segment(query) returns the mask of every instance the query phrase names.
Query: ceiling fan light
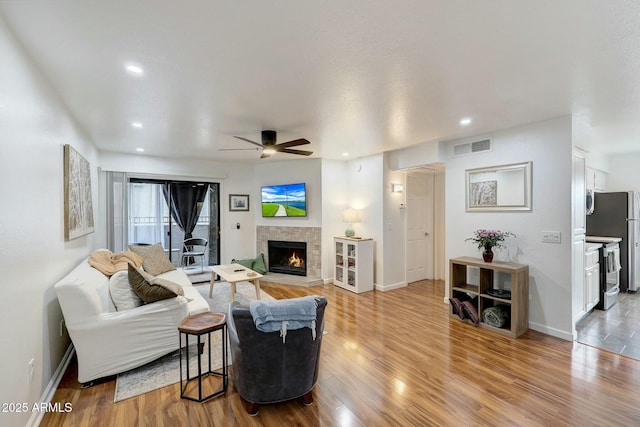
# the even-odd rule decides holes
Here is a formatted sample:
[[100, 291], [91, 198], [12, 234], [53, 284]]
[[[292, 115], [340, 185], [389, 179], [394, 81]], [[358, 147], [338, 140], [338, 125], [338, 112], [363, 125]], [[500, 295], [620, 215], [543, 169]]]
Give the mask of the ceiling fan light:
[[263, 149], [263, 154], [270, 155], [275, 154], [276, 152], [276, 150], [271, 148], [267, 148]]

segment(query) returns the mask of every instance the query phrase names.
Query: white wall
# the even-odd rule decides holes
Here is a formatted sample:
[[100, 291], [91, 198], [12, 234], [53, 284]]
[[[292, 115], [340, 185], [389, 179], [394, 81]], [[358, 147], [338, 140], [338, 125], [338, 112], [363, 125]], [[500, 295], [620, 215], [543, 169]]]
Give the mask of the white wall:
[[393, 170], [390, 166], [393, 157], [392, 153], [384, 153], [383, 183], [381, 190], [384, 204], [383, 219], [383, 239], [382, 254], [382, 258], [385, 262], [383, 279], [377, 281], [377, 289], [384, 290], [391, 290], [399, 287], [406, 286], [406, 239], [406, 228], [405, 224], [407, 211], [399, 206], [405, 203], [405, 193], [392, 193], [392, 184], [401, 184], [405, 185], [405, 175], [403, 171]]
[[383, 230], [384, 201], [383, 196], [384, 178], [383, 174], [384, 168], [384, 156], [380, 154], [349, 161], [347, 165], [347, 177], [349, 188], [349, 193], [348, 207], [361, 210], [362, 222], [354, 224], [356, 235], [374, 239], [374, 284], [382, 284], [384, 279], [383, 251], [384, 245]]
[[[513, 232], [518, 237], [508, 239], [506, 243], [507, 248], [497, 252], [495, 259], [529, 264], [530, 279], [529, 328], [567, 339], [572, 339], [571, 298], [571, 173], [572, 151], [571, 118], [564, 117], [497, 132], [492, 135], [493, 143], [492, 151], [454, 158], [451, 153], [455, 140], [449, 144], [451, 149], [446, 164], [446, 249], [447, 259], [462, 256], [480, 257], [479, 251], [473, 243], [464, 241], [477, 229], [486, 228]], [[465, 212], [465, 169], [521, 162], [533, 161], [532, 212]], [[541, 231], [560, 231], [562, 235], [562, 244], [541, 243]], [[447, 279], [447, 296], [449, 287]]]
[[393, 170], [404, 169], [422, 166], [426, 164], [437, 163], [442, 161], [442, 155], [441, 144], [437, 142], [425, 142], [416, 145], [388, 152], [387, 166]]
[[607, 191], [611, 192], [618, 191], [626, 191], [633, 190], [640, 191], [640, 152], [636, 152], [609, 156], [610, 171], [607, 177]]
[[[0, 376], [2, 383], [0, 390], [0, 403], [25, 402], [30, 406], [41, 399], [70, 342], [66, 333], [61, 338], [59, 331], [62, 314], [52, 286], [95, 248], [96, 234], [91, 234], [68, 242], [64, 242], [63, 215], [63, 144], [70, 144], [90, 162], [94, 209], [97, 205], [97, 153], [95, 147], [77, 126], [53, 89], [17, 43], [0, 17], [0, 56], [2, 60], [0, 79], [0, 191], [2, 202], [0, 213], [0, 255], [2, 271], [0, 310], [3, 327], [0, 363]], [[29, 413], [0, 413], [0, 425], [12, 426], [25, 425], [33, 414]], [[28, 379], [28, 360], [35, 358], [35, 369], [32, 383]]]
[[333, 238], [337, 236], [343, 236], [348, 224], [343, 222], [342, 214], [345, 208], [348, 204], [349, 197], [348, 192], [347, 165], [347, 161], [329, 160], [322, 160], [322, 203], [323, 207], [322, 214], [322, 278], [328, 281], [334, 277], [333, 267], [335, 262], [334, 255]]
[[[153, 176], [165, 178], [202, 180], [221, 183], [221, 263], [228, 263], [234, 258], [243, 258], [255, 256], [255, 214], [260, 211], [259, 190], [255, 190], [254, 179], [254, 169], [252, 164], [237, 162], [219, 162], [196, 159], [171, 159], [140, 155], [130, 155], [107, 152], [100, 152], [99, 157], [101, 171], [118, 171], [136, 175]], [[250, 211], [246, 212], [229, 211], [229, 194], [250, 194]], [[106, 248], [106, 237], [102, 232], [100, 244]], [[103, 191], [100, 196], [104, 198], [106, 195]], [[240, 230], [235, 226], [240, 222]]]

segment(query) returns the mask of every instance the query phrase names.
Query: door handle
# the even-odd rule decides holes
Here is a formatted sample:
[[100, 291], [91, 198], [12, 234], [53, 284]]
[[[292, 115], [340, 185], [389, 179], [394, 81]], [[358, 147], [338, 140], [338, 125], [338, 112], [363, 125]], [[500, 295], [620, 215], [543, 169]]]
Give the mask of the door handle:
[[424, 232], [424, 235], [427, 236], [430, 234], [428, 232]]

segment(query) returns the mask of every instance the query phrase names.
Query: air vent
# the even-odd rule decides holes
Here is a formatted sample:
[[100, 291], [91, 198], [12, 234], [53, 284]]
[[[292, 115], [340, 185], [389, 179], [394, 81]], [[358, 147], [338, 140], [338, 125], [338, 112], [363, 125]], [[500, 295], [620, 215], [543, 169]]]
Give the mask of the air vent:
[[483, 140], [467, 143], [456, 145], [453, 148], [453, 155], [454, 157], [466, 155], [480, 152], [491, 151], [491, 139], [485, 139]]

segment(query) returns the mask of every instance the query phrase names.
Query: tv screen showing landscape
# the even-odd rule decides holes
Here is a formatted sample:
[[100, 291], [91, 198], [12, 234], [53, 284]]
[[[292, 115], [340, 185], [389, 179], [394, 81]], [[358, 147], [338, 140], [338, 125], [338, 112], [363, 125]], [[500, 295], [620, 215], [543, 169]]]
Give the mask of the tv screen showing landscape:
[[305, 183], [296, 183], [298, 184], [275, 185], [262, 187], [262, 217], [303, 217], [307, 216], [306, 197], [306, 190]]

